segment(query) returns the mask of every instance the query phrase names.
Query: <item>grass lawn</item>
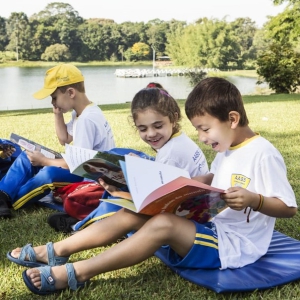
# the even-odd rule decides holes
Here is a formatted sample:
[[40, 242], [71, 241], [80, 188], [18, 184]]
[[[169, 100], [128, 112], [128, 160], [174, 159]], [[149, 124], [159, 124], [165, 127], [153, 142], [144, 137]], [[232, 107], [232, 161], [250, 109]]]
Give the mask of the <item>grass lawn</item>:
[[[180, 278], [154, 257], [136, 266], [100, 275], [92, 279], [90, 285], [83, 290], [76, 292], [67, 291], [51, 296], [44, 297], [44, 299], [165, 299], [300, 299], [300, 287], [299, 282], [292, 283], [277, 288], [249, 293], [218, 294]], [[279, 149], [285, 160], [288, 171], [288, 177], [296, 194], [296, 198], [300, 201], [300, 95], [289, 95], [251, 96], [243, 97], [252, 129], [268, 139]], [[54, 211], [36, 206], [13, 212], [14, 218], [8, 220], [0, 219], [0, 300], [7, 299], [39, 299], [39, 297], [29, 292], [23, 283], [21, 273], [25, 268], [12, 263], [6, 259], [6, 253], [17, 246], [22, 246], [29, 242], [35, 245], [44, 244], [49, 241], [58, 241], [64, 238], [63, 234], [56, 233], [46, 224], [47, 216]], [[48, 109], [35, 110], [11, 111], [0, 112], [1, 128], [1, 138], [8, 138], [11, 132], [18, 133], [58, 151], [63, 152], [63, 147], [58, 144], [55, 133], [52, 110]], [[134, 148], [154, 155], [151, 149], [140, 140], [129, 118], [129, 104], [102, 105], [104, 113], [111, 125], [115, 136], [117, 146]], [[300, 218], [297, 214], [293, 219], [278, 219], [276, 223], [276, 230], [300, 240]], [[104, 247], [80, 253], [72, 256], [70, 261], [75, 261], [91, 257], [104, 250]], [[197, 142], [196, 132], [185, 116], [182, 122], [182, 130]], [[200, 144], [210, 164], [215, 154], [210, 148]], [[178, 100], [183, 110], [184, 101]]]

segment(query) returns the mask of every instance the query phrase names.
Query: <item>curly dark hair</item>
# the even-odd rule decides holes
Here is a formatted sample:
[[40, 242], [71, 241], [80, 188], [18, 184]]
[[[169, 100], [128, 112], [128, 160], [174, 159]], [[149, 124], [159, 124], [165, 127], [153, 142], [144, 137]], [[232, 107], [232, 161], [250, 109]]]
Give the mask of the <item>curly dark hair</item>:
[[159, 88], [146, 88], [139, 91], [134, 97], [131, 104], [131, 116], [134, 123], [137, 118], [138, 113], [148, 109], [150, 109], [159, 113], [164, 116], [168, 117], [171, 123], [175, 123], [173, 134], [177, 133], [180, 129], [181, 111], [177, 102], [165, 89]]

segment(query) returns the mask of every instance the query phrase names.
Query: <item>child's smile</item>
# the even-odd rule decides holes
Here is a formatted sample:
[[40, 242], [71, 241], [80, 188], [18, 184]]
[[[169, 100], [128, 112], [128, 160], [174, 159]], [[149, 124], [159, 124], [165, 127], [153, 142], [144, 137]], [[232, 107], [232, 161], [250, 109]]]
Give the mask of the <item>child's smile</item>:
[[221, 122], [217, 119], [208, 114], [201, 116], [196, 116], [190, 120], [191, 122], [198, 132], [199, 141], [204, 143], [207, 145], [211, 145], [212, 149], [217, 152], [223, 152], [227, 150], [231, 146], [233, 139], [232, 132], [230, 129], [231, 126], [230, 121], [225, 122]]
[[166, 116], [164, 116], [157, 112], [151, 109], [147, 109], [138, 113], [138, 116], [135, 121], [135, 124], [139, 132], [141, 139], [150, 145], [152, 148], [157, 150], [163, 147], [169, 140], [173, 134], [174, 124], [170, 122], [169, 118]]

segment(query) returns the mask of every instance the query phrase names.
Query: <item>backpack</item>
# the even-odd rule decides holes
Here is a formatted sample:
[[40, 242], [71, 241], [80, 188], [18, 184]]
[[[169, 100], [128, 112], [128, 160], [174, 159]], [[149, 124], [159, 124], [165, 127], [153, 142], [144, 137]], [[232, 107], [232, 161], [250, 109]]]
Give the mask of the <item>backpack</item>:
[[[86, 220], [82, 225], [88, 222], [88, 224], [92, 223], [97, 220], [101, 219], [120, 209], [117, 205], [105, 203], [100, 201], [101, 198], [107, 198], [112, 197], [103, 188], [101, 185], [94, 181], [83, 181], [81, 182], [69, 184], [63, 187], [57, 188], [53, 191], [54, 200], [63, 204], [64, 211], [70, 216], [79, 220]], [[106, 152], [118, 155], [125, 155], [130, 153], [134, 153], [143, 158], [153, 160], [155, 159], [142, 152], [133, 149], [125, 148], [114, 148]], [[100, 209], [100, 204], [102, 205]]]
[[2, 179], [7, 172], [10, 167], [18, 156], [22, 151], [22, 150], [19, 145], [12, 142], [8, 140], [4, 139], [0, 139], [0, 152], [2, 148], [6, 146], [11, 146], [15, 148], [16, 149], [14, 153], [9, 157], [5, 159], [0, 158], [0, 179]]
[[65, 212], [72, 217], [81, 220], [91, 213], [93, 210], [97, 208], [104, 192], [105, 191], [102, 186], [95, 182], [88, 181], [84, 181], [66, 185], [66, 186], [58, 188], [53, 191], [53, 197], [56, 202], [62, 203]]

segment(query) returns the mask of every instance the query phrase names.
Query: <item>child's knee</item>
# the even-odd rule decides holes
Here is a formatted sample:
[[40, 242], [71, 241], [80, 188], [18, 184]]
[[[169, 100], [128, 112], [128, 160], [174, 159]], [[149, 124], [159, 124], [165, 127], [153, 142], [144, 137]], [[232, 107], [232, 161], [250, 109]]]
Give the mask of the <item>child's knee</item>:
[[168, 213], [163, 213], [161, 214], [155, 215], [155, 216], [151, 218], [150, 222], [148, 222], [150, 227], [153, 231], [160, 231], [162, 230], [167, 232], [172, 231], [173, 227], [174, 229], [174, 223], [176, 218], [177, 217], [173, 215]]
[[53, 166], [45, 166], [47, 167], [43, 167], [36, 175], [37, 178], [42, 179], [43, 179], [43, 182], [53, 182], [55, 180], [56, 174], [58, 168]]

